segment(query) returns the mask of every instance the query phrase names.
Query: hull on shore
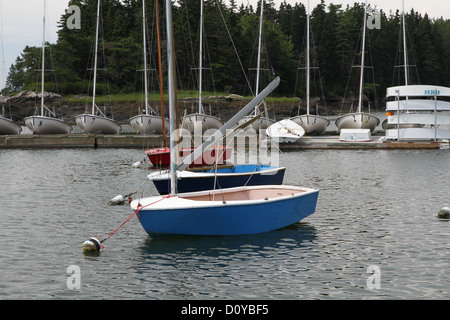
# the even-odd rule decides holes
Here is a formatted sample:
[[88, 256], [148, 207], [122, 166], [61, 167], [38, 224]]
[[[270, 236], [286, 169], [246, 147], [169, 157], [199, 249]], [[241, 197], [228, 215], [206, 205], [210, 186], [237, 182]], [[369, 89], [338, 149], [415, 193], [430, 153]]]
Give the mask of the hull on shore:
[[[129, 122], [133, 129], [136, 133], [145, 135], [146, 134], [163, 134], [162, 122], [162, 118], [160, 116], [152, 115], [137, 115], [129, 119]], [[165, 118], [164, 123], [164, 130], [167, 134], [169, 127], [169, 122]]]
[[330, 123], [330, 121], [326, 118], [315, 115], [310, 115], [304, 114], [306, 115], [300, 115], [289, 119], [300, 125], [305, 131], [305, 135], [321, 135], [323, 134]]
[[25, 125], [35, 134], [69, 134], [72, 130], [72, 126], [67, 123], [61, 119], [51, 117], [39, 116], [31, 116], [24, 119]]
[[76, 123], [83, 133], [92, 134], [96, 134], [100, 133], [105, 134], [118, 134], [121, 130], [121, 126], [115, 122], [111, 119], [104, 117], [95, 115], [87, 114], [83, 114], [76, 117]]
[[200, 127], [202, 133], [210, 129], [219, 129], [223, 126], [223, 122], [219, 118], [209, 115], [196, 113], [194, 114], [187, 115], [184, 121], [183, 127], [191, 132], [196, 132], [196, 128]]
[[22, 130], [21, 126], [20, 126], [11, 120], [0, 116], [0, 135], [16, 135], [20, 134]]
[[361, 112], [359, 113], [350, 113], [342, 116], [336, 119], [335, 123], [339, 131], [342, 129], [369, 129], [372, 133], [380, 122], [380, 120], [375, 116], [367, 113]]

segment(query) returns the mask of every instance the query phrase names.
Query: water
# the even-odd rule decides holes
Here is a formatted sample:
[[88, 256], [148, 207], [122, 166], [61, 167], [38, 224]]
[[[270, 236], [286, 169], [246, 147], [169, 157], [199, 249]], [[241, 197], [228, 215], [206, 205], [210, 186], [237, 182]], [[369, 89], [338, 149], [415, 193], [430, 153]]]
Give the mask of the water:
[[[109, 206], [108, 201], [114, 196], [134, 191], [143, 181], [147, 170], [131, 168], [131, 164], [143, 158], [143, 150], [92, 149], [84, 150], [0, 150], [1, 183], [0, 188], [0, 299], [292, 299], [450, 299], [450, 243], [450, 221], [436, 217], [439, 209], [450, 202], [448, 190], [450, 171], [449, 150], [306, 150], [286, 152], [279, 159], [287, 168], [285, 184], [313, 185], [321, 190], [316, 213], [303, 221], [284, 229], [257, 235], [214, 237], [177, 237], [161, 239], [150, 239], [135, 217], [104, 243], [106, 249], [98, 255], [84, 255], [81, 248], [84, 240], [99, 233], [102, 238], [119, 226], [132, 213], [127, 206]], [[80, 271], [80, 286], [74, 288], [71, 266], [78, 266]], [[371, 283], [379, 285], [369, 290], [367, 279], [380, 275]], [[370, 266], [379, 267], [379, 273], [366, 272]], [[153, 185], [146, 185], [146, 191], [156, 193]]]

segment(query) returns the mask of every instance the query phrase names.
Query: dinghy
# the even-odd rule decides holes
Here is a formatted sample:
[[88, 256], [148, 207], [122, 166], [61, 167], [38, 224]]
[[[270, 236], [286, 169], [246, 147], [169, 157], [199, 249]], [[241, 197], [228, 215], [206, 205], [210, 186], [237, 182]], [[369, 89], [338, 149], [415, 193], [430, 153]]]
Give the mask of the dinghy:
[[291, 120], [287, 119], [282, 120], [277, 122], [268, 127], [266, 131], [267, 136], [278, 143], [294, 143], [304, 135], [305, 131], [303, 127]]
[[139, 221], [148, 234], [155, 237], [167, 234], [198, 235], [235, 235], [260, 233], [279, 229], [293, 224], [314, 213], [318, 196], [318, 190], [291, 186], [265, 186], [242, 187], [219, 190], [198, 192], [164, 196], [151, 197], [133, 201], [130, 206], [138, 212]]

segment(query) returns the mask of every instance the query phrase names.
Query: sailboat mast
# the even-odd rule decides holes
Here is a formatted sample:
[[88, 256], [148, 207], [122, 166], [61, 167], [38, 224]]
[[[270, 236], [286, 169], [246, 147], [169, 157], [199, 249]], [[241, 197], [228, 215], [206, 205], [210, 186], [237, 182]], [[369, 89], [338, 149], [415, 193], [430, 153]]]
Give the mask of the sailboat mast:
[[173, 195], [176, 193], [176, 150], [177, 152], [176, 144], [176, 140], [173, 134], [176, 128], [175, 118], [175, 93], [174, 84], [175, 86], [174, 77], [174, 55], [172, 27], [172, 5], [171, 0], [166, 0], [166, 16], [167, 38], [167, 45], [168, 67], [168, 83], [169, 105], [170, 131], [171, 135], [170, 142], [170, 158], [171, 190], [170, 194]]
[[146, 38], [146, 26], [145, 5], [145, 0], [142, 0], [143, 18], [143, 42], [144, 62], [144, 80], [145, 108], [145, 114], [148, 115], [148, 97], [147, 68], [147, 59]]
[[165, 134], [165, 124], [164, 103], [163, 87], [162, 78], [162, 72], [161, 53], [160, 32], [159, 8], [159, 4], [158, 0], [155, 0], [156, 12], [157, 34], [158, 53], [159, 75], [160, 94], [161, 104], [161, 110], [162, 130], [163, 134], [162, 135], [163, 143], [163, 147], [167, 146], [166, 145]]
[[203, 68], [202, 64], [203, 48], [203, 0], [201, 0], [200, 13], [200, 29], [199, 50], [199, 102], [198, 100], [199, 107], [198, 111], [201, 115], [203, 113], [202, 100], [202, 72]]
[[42, 57], [41, 84], [41, 116], [44, 116], [44, 84], [45, 56], [45, 24], [46, 20], [45, 16], [46, 4], [46, 0], [44, 0], [44, 6], [43, 25], [43, 31], [42, 50]]
[[256, 86], [256, 88], [255, 96], [258, 95], [259, 91], [259, 87], [260, 69], [260, 64], [262, 40], [262, 36], [263, 18], [263, 10], [264, 0], [261, 0], [260, 20], [259, 31], [258, 49], [257, 64]]
[[97, 12], [96, 25], [96, 39], [95, 44], [94, 63], [94, 69], [93, 86], [93, 90], [92, 109], [92, 115], [94, 115], [95, 111], [95, 95], [96, 89], [97, 69], [97, 62], [98, 48], [99, 28], [100, 8], [100, 4], [101, 0], [98, 0]]
[[361, 112], [362, 100], [363, 89], [364, 69], [365, 46], [366, 25], [367, 9], [367, 0], [365, 2], [364, 12], [363, 25], [362, 47], [361, 45], [361, 60], [360, 81], [359, 96], [358, 107], [358, 112]]
[[402, 24], [403, 40], [403, 44], [404, 62], [404, 66], [405, 82], [406, 87], [408, 84], [408, 68], [407, 55], [406, 36], [406, 27], [404, 5], [404, 0], [402, 2]]
[[307, 114], [308, 116], [310, 112], [309, 108], [310, 102], [310, 38], [310, 8], [310, 4], [309, 0], [308, 1], [308, 6], [307, 11], [308, 9], [307, 16], [307, 42], [306, 63], [306, 98], [307, 110]]

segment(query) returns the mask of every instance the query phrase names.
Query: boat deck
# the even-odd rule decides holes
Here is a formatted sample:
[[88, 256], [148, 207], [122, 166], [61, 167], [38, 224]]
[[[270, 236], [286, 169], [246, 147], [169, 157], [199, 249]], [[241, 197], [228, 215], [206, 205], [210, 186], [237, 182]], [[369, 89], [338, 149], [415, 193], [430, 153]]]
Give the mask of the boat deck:
[[[162, 136], [158, 135], [149, 135], [145, 136], [124, 134], [114, 135], [73, 134], [65, 135], [43, 135], [22, 134], [18, 135], [4, 135], [0, 136], [0, 149], [23, 149], [46, 148], [147, 148], [158, 147], [162, 145]], [[295, 149], [440, 149], [440, 143], [435, 141], [385, 141], [382, 136], [372, 136], [371, 141], [361, 142], [349, 142], [339, 141], [339, 136], [304, 136], [295, 143], [280, 145], [280, 149], [284, 150]], [[239, 147], [248, 147], [248, 142], [240, 143], [238, 138], [235, 145]]]
[[275, 186], [272, 188], [259, 188], [244, 190], [240, 189], [236, 191], [230, 191], [233, 189], [227, 189], [213, 193], [207, 193], [199, 195], [191, 196], [188, 194], [184, 195], [179, 193], [179, 197], [190, 200], [199, 201], [232, 201], [255, 200], [265, 200], [283, 197], [307, 192], [312, 190], [299, 188], [297, 187], [294, 188]]

